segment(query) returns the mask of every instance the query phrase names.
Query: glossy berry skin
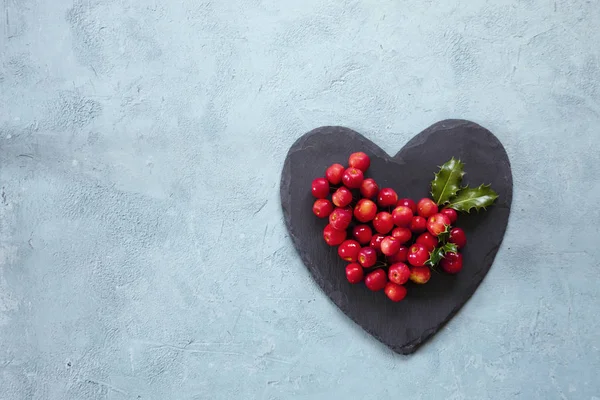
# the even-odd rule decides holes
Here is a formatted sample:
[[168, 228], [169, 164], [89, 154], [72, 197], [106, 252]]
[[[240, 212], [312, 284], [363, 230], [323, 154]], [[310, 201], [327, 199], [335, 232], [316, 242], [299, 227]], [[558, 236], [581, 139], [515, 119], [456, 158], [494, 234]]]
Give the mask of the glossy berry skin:
[[424, 245], [416, 243], [409, 248], [408, 252], [407, 259], [410, 265], [415, 266], [423, 266], [429, 258], [429, 253]]
[[411, 209], [405, 206], [398, 206], [392, 211], [393, 220], [394, 224], [399, 227], [409, 227], [412, 221], [413, 213]]
[[386, 236], [382, 234], [374, 234], [372, 238], [370, 243], [370, 247], [375, 249], [377, 252], [381, 253], [381, 243]]
[[417, 238], [416, 243], [421, 244], [426, 247], [427, 251], [429, 252], [433, 251], [438, 244], [439, 242], [438, 238], [434, 236], [431, 233], [427, 232], [422, 234]]
[[353, 235], [354, 239], [358, 241], [361, 245], [364, 245], [370, 243], [373, 234], [370, 226], [363, 224], [359, 225], [356, 225], [353, 229]]
[[401, 246], [399, 250], [395, 255], [388, 257], [387, 258], [388, 262], [394, 264], [392, 263], [397, 263], [401, 262], [403, 263], [407, 261], [408, 248], [405, 246]]
[[408, 266], [405, 263], [399, 262], [391, 265], [388, 271], [388, 279], [392, 282], [401, 285], [405, 284], [410, 278], [411, 272]]
[[375, 180], [371, 178], [368, 178], [363, 181], [361, 185], [360, 190], [361, 195], [365, 198], [371, 199], [373, 198], [378, 194], [379, 188]]
[[324, 178], [317, 178], [312, 181], [312, 183], [311, 190], [312, 194], [315, 198], [319, 198], [322, 199], [326, 198], [329, 194], [330, 189], [329, 188], [329, 182]]
[[437, 213], [429, 217], [427, 224], [428, 232], [437, 237], [442, 233], [446, 231], [446, 226], [450, 226], [450, 221], [448, 217], [444, 214], [440, 213]]
[[356, 189], [360, 187], [364, 179], [364, 173], [359, 169], [350, 167], [343, 172], [342, 181], [344, 185], [351, 189]]
[[396, 205], [397, 206], [404, 206], [410, 208], [413, 213], [413, 214], [417, 214], [417, 206], [415, 202], [412, 199], [408, 198], [404, 198], [399, 200], [398, 201]]
[[351, 209], [347, 208], [335, 208], [329, 217], [329, 222], [335, 229], [339, 230], [343, 230], [347, 229], [352, 220], [352, 213]]
[[353, 198], [352, 193], [348, 188], [344, 187], [340, 187], [333, 193], [332, 197], [332, 201], [334, 205], [338, 207], [342, 207], [342, 208], [347, 206], [351, 203]]
[[332, 204], [329, 200], [325, 199], [318, 199], [314, 202], [313, 207], [313, 212], [317, 217], [321, 218], [325, 218], [329, 217], [329, 216], [333, 210], [334, 209]]
[[349, 283], [355, 284], [361, 282], [364, 278], [364, 272], [362, 267], [357, 263], [351, 263], [346, 266], [345, 272], [346, 270], [346, 276]]
[[412, 232], [417, 234], [425, 232], [427, 229], [427, 220], [424, 218], [420, 216], [414, 216], [411, 222], [410, 229]]
[[349, 158], [348, 162], [350, 167], [356, 168], [361, 170], [364, 172], [369, 168], [370, 164], [370, 159], [368, 155], [366, 153], [362, 152], [355, 152], [350, 155]]
[[383, 269], [378, 269], [366, 275], [365, 282], [365, 286], [372, 291], [378, 291], [383, 290], [387, 282], [387, 275]]
[[389, 188], [382, 188], [378, 195], [377, 204], [381, 207], [394, 207], [398, 200], [397, 194], [393, 189]]
[[399, 227], [392, 230], [391, 236], [395, 237], [402, 244], [404, 244], [410, 241], [412, 237], [412, 233], [410, 229], [401, 227]]
[[384, 292], [388, 298], [394, 302], [398, 302], [402, 300], [406, 297], [407, 293], [407, 289], [403, 286], [390, 282], [388, 282], [384, 288]]
[[377, 214], [377, 208], [376, 204], [372, 201], [368, 199], [360, 199], [354, 209], [354, 216], [359, 222], [365, 223], [370, 221], [374, 219]]
[[342, 181], [342, 177], [344, 172], [346, 168], [342, 165], [338, 163], [336, 163], [327, 168], [326, 171], [325, 175], [328, 181], [333, 185], [339, 185]]
[[341, 244], [346, 238], [347, 234], [346, 230], [336, 230], [330, 223], [324, 228], [323, 235], [324, 239], [326, 243], [330, 246], [336, 246]]
[[431, 269], [425, 266], [416, 266], [418, 267], [413, 267], [411, 270], [410, 280], [415, 283], [420, 284], [424, 284], [428, 282], [430, 280], [431, 276]]
[[449, 242], [453, 243], [460, 249], [466, 246], [467, 241], [466, 236], [466, 235], [463, 229], [456, 227], [450, 231], [449, 240]]
[[461, 253], [456, 253], [448, 252], [440, 262], [441, 268], [446, 272], [450, 274], [456, 274], [462, 270], [463, 264], [463, 257]]
[[358, 253], [358, 261], [363, 267], [368, 268], [374, 266], [377, 261], [377, 252], [374, 248], [370, 247], [363, 247]]
[[391, 236], [387, 236], [382, 240], [381, 245], [381, 252], [386, 256], [392, 256], [398, 252], [401, 246], [401, 245], [400, 241], [395, 238]]
[[373, 226], [377, 232], [382, 234], [386, 234], [392, 230], [394, 226], [392, 216], [390, 213], [384, 211], [377, 214], [373, 221]]
[[349, 239], [351, 240], [346, 240], [339, 245], [338, 250], [338, 255], [344, 260], [350, 262], [357, 262], [358, 253], [361, 248], [360, 244], [357, 241]]
[[433, 215], [437, 213], [438, 213], [438, 207], [436, 203], [432, 200], [428, 198], [423, 198], [417, 203], [417, 207], [418, 215], [424, 218], [428, 218]]
[[455, 224], [457, 220], [458, 216], [457, 211], [451, 208], [445, 208], [440, 211], [440, 212], [448, 217], [450, 221], [450, 224]]

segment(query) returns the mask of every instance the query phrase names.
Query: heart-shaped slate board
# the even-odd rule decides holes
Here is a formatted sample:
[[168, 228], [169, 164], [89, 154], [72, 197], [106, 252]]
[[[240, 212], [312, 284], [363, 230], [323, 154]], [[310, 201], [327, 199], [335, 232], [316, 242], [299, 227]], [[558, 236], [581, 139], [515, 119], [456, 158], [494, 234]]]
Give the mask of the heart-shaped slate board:
[[[402, 354], [413, 353], [451, 319], [473, 294], [489, 270], [501, 245], [508, 221], [512, 199], [512, 177], [510, 163], [504, 147], [492, 133], [475, 123], [464, 120], [445, 120], [434, 124], [410, 140], [393, 158], [360, 134], [345, 127], [327, 126], [314, 129], [298, 139], [288, 152], [282, 172], [280, 191], [283, 213], [290, 236], [301, 258], [317, 283], [328, 297], [351, 319], [376, 338], [396, 352]], [[383, 292], [371, 292], [362, 284], [353, 285], [347, 282], [345, 275], [345, 263], [337, 254], [337, 246], [331, 247], [324, 242], [322, 232], [328, 219], [318, 219], [312, 212], [311, 182], [314, 178], [324, 176], [326, 167], [337, 162], [347, 166], [349, 154], [364, 150], [371, 158], [371, 166], [365, 175], [375, 179], [381, 188], [388, 187], [394, 188], [400, 197], [418, 199], [429, 196], [430, 183], [441, 165], [454, 156], [466, 163], [463, 184], [474, 186], [490, 183], [499, 196], [495, 204], [484, 211], [460, 214], [456, 225], [466, 230], [468, 244], [462, 251], [464, 258], [463, 269], [457, 276], [433, 272], [431, 280], [426, 285], [407, 284], [408, 296], [398, 304], [390, 301]]]

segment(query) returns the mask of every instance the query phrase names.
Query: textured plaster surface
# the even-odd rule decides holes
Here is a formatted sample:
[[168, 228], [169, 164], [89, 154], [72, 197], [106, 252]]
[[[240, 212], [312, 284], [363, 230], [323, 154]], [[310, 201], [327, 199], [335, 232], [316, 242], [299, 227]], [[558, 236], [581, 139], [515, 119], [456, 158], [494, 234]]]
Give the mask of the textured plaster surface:
[[[344, 1], [324, 0], [284, 1], [0, 0], [0, 400], [187, 399], [600, 399], [600, 319], [600, 252], [597, 248], [600, 186], [600, 4], [596, 1], [552, 0], [443, 1], [421, 0]], [[461, 312], [423, 348], [410, 357], [395, 355], [342, 315], [314, 284], [286, 235], [279, 203], [278, 181], [286, 151], [299, 135], [319, 125], [341, 124], [357, 130], [392, 154], [424, 127], [444, 118], [466, 118], [481, 124], [500, 137], [512, 162], [515, 186], [513, 207], [505, 241], [488, 276]]]

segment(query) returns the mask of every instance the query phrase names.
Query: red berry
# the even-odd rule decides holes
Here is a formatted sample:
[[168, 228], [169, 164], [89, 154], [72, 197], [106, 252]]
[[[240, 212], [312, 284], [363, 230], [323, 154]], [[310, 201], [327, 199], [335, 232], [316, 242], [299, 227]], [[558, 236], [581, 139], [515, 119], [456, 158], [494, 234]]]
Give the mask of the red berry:
[[412, 221], [413, 213], [411, 209], [405, 206], [398, 206], [392, 211], [393, 220], [394, 224], [399, 227], [409, 227]]
[[448, 252], [440, 262], [441, 268], [446, 272], [452, 274], [456, 274], [462, 270], [463, 264], [463, 258], [462, 254], [458, 253]]
[[423, 266], [429, 258], [429, 253], [427, 249], [424, 245], [416, 243], [411, 246], [408, 251], [407, 259], [409, 263], [413, 266]]
[[458, 216], [457, 211], [451, 208], [444, 208], [439, 212], [445, 215], [450, 219], [450, 223], [453, 224], [457, 221]]
[[374, 234], [372, 238], [370, 243], [370, 247], [374, 248], [377, 252], [381, 252], [381, 243], [386, 236], [381, 234]]
[[359, 169], [350, 167], [344, 171], [342, 178], [344, 185], [352, 189], [360, 188], [361, 185], [364, 179], [364, 173]]
[[339, 185], [342, 181], [342, 177], [345, 170], [344, 166], [338, 163], [336, 163], [327, 168], [326, 171], [325, 175], [329, 182], [333, 185]]
[[382, 188], [378, 195], [378, 202], [377, 202], [380, 207], [391, 207], [395, 206], [398, 200], [398, 198], [397, 194], [393, 189], [389, 188]]
[[369, 168], [370, 164], [370, 159], [368, 155], [363, 152], [358, 152], [351, 154], [349, 157], [349, 166], [355, 168], [362, 170], [364, 172]]
[[329, 217], [329, 222], [335, 229], [339, 230], [343, 230], [347, 229], [352, 220], [352, 212], [350, 208], [335, 208]]
[[391, 236], [395, 237], [402, 244], [406, 243], [410, 241], [412, 237], [412, 232], [407, 228], [399, 227], [392, 230]]
[[403, 285], [409, 280], [411, 273], [410, 269], [406, 264], [402, 262], [398, 262], [390, 266], [388, 273], [388, 277], [390, 281], [395, 283], [399, 285]]
[[312, 195], [317, 198], [326, 198], [329, 194], [330, 189], [329, 188], [329, 182], [324, 178], [317, 178], [312, 181]]
[[325, 218], [329, 217], [329, 216], [333, 210], [333, 206], [331, 202], [329, 200], [325, 199], [317, 199], [313, 205], [313, 212], [317, 217], [321, 218]]
[[438, 207], [436, 203], [432, 200], [428, 198], [422, 198], [417, 204], [418, 215], [424, 218], [428, 218], [438, 212]]
[[387, 282], [387, 275], [383, 269], [377, 269], [366, 276], [365, 280], [365, 284], [367, 288], [373, 291], [378, 291], [383, 290]]
[[374, 219], [377, 213], [377, 208], [376, 204], [372, 201], [367, 199], [360, 199], [354, 209], [354, 217], [359, 221], [365, 223], [370, 221]]
[[354, 284], [358, 283], [362, 281], [364, 277], [364, 273], [363, 269], [359, 264], [355, 263], [351, 263], [346, 266], [346, 275], [347, 279], [350, 283]]
[[467, 242], [466, 235], [463, 229], [456, 227], [457, 228], [453, 228], [450, 232], [449, 238], [449, 242], [453, 243], [460, 249], [464, 247], [465, 246]]
[[416, 243], [421, 244], [426, 247], [427, 251], [429, 252], [433, 251], [438, 244], [439, 242], [438, 238], [429, 233], [423, 233], [417, 238]]
[[356, 225], [353, 230], [353, 237], [362, 245], [370, 243], [370, 241], [372, 237], [372, 229], [367, 225], [361, 224], [363, 225]]
[[425, 218], [418, 216], [414, 216], [411, 222], [410, 229], [413, 233], [421, 233], [426, 231], [427, 229], [427, 221]]
[[330, 246], [336, 246], [341, 244], [346, 238], [347, 233], [346, 230], [338, 230], [334, 228], [330, 223], [324, 228], [323, 235], [324, 239], [326, 243]]
[[377, 252], [374, 248], [370, 247], [363, 247], [358, 253], [358, 261], [363, 267], [368, 268], [374, 266], [377, 261]]
[[431, 276], [431, 272], [429, 268], [425, 266], [416, 266], [411, 269], [411, 271], [410, 280], [415, 283], [420, 284], [424, 284], [428, 282], [430, 280]]
[[442, 233], [445, 232], [447, 228], [450, 224], [450, 219], [445, 215], [441, 213], [437, 213], [429, 217], [427, 224], [427, 228], [429, 232], [433, 235], [437, 237]]
[[398, 201], [396, 205], [397, 206], [404, 206], [410, 208], [413, 213], [413, 214], [417, 214], [417, 207], [415, 202], [411, 199], [407, 198], [404, 198], [399, 200]]
[[388, 262], [391, 263], [406, 262], [407, 260], [408, 248], [405, 246], [401, 246], [399, 250], [395, 255], [388, 257], [387, 258]]
[[333, 204], [334, 204], [338, 207], [345, 207], [349, 205], [352, 201], [353, 197], [352, 198], [352, 193], [348, 188], [344, 187], [340, 187], [333, 193], [332, 198]]
[[384, 291], [387, 297], [394, 302], [398, 302], [402, 300], [406, 297], [407, 293], [407, 289], [403, 286], [390, 282], [385, 285]]
[[379, 212], [375, 217], [373, 221], [373, 225], [375, 229], [378, 233], [385, 234], [389, 232], [393, 229], [393, 222], [392, 215], [387, 212]]
[[372, 198], [376, 196], [378, 192], [379, 188], [377, 184], [374, 179], [370, 178], [368, 178], [363, 181], [360, 188], [361, 195], [365, 198]]
[[384, 255], [388, 256], [392, 256], [398, 252], [401, 246], [401, 244], [399, 240], [391, 236], [387, 236], [382, 240], [381, 245], [381, 251]]
[[350, 262], [356, 262], [357, 260], [358, 253], [361, 249], [360, 245], [357, 241], [353, 240], [346, 240], [338, 246], [338, 255], [344, 260]]

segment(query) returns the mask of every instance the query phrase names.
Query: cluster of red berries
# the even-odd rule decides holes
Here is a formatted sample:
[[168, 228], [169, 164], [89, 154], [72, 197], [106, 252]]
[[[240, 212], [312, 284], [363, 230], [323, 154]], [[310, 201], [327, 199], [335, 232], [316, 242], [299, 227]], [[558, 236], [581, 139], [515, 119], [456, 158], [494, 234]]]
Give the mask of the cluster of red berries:
[[[313, 213], [318, 217], [329, 221], [323, 232], [323, 238], [328, 245], [337, 247], [339, 256], [349, 263], [346, 267], [347, 280], [354, 284], [364, 281], [367, 288], [373, 291], [383, 290], [392, 301], [399, 301], [405, 298], [407, 291], [405, 285], [409, 280], [417, 284], [425, 284], [431, 279], [431, 268], [439, 265], [446, 273], [455, 274], [462, 270], [463, 259], [458, 250], [466, 245], [465, 232], [460, 228], [452, 227], [458, 216], [456, 210], [449, 208], [440, 209], [431, 198], [423, 198], [417, 202], [407, 198], [399, 199], [397, 193], [391, 188], [380, 188], [374, 179], [365, 177], [365, 173], [370, 166], [370, 157], [362, 151], [349, 155], [348, 168], [336, 162], [325, 170], [325, 176], [314, 179], [312, 183], [312, 194], [316, 199], [313, 205]], [[448, 242], [451, 249], [438, 258], [434, 257], [435, 249]]]

